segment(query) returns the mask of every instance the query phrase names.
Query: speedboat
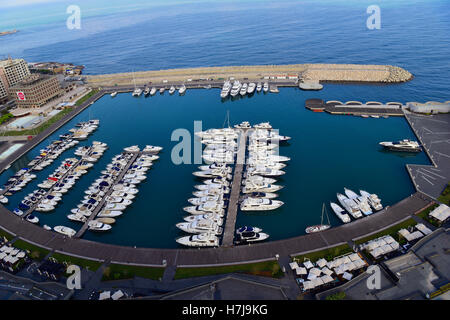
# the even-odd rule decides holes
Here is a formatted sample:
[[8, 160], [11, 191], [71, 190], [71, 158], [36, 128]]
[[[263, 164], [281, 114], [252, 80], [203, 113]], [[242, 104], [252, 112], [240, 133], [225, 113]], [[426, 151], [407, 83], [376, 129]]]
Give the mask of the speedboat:
[[148, 87], [146, 87], [144, 91], [144, 95], [147, 96], [150, 94], [150, 88]]
[[118, 210], [108, 210], [104, 209], [96, 216], [99, 217], [117, 217], [123, 214], [123, 212]]
[[268, 92], [269, 90], [269, 86], [268, 82], [265, 82], [263, 86], [263, 90], [264, 92]]
[[378, 211], [383, 209], [383, 207], [379, 198], [376, 194], [371, 194], [363, 190], [359, 190], [362, 197], [365, 197], [374, 210]]
[[177, 222], [176, 227], [183, 231], [188, 233], [192, 233], [196, 234], [208, 232], [216, 235], [220, 235], [223, 231], [221, 227], [219, 227], [217, 223], [215, 221], [206, 219], [197, 219], [199, 220], [195, 220], [192, 222], [184, 222], [178, 223]]
[[217, 247], [219, 244], [219, 240], [217, 236], [211, 233], [201, 233], [203, 234], [198, 234], [189, 236], [181, 237], [176, 239], [176, 242], [182, 245], [194, 247]]
[[129, 152], [139, 152], [140, 150], [140, 149], [137, 145], [133, 145], [135, 146], [132, 146], [124, 148], [124, 151]]
[[357, 203], [354, 200], [350, 199], [343, 195], [337, 192], [337, 196], [338, 200], [345, 210], [356, 219], [361, 218], [362, 214]]
[[146, 145], [144, 149], [141, 151], [145, 152], [156, 153], [160, 152], [163, 148], [159, 146]]
[[56, 226], [52, 229], [55, 231], [59, 233], [69, 237], [73, 237], [76, 233], [76, 231], [71, 228], [63, 226]]
[[176, 88], [172, 85], [169, 90], [169, 94], [171, 94], [171, 95], [175, 92]]
[[251, 242], [256, 242], [265, 240], [270, 237], [269, 236], [268, 234], [260, 232], [245, 232], [237, 234], [236, 240], [236, 244], [237, 243], [241, 244]]
[[96, 220], [93, 220], [88, 222], [88, 229], [94, 231], [106, 231], [111, 229], [112, 228], [111, 225], [107, 224], [101, 222]]
[[132, 94], [132, 96], [140, 96], [142, 93], [142, 89], [138, 88], [135, 88]]
[[198, 220], [211, 220], [218, 224], [220, 226], [222, 226], [223, 222], [223, 218], [221, 215], [213, 213], [205, 213], [207, 214], [199, 215], [192, 215], [184, 217], [184, 221], [188, 222], [192, 222]]
[[332, 209], [338, 218], [344, 223], [349, 223], [351, 220], [348, 214], [345, 213], [345, 210], [335, 203], [331, 202], [330, 201], [330, 205]]
[[183, 95], [186, 91], [186, 86], [183, 84], [179, 89], [179, 95]]
[[254, 232], [258, 233], [262, 231], [262, 229], [260, 228], [248, 226], [244, 226], [236, 230], [237, 235], [238, 234], [241, 234], [247, 232]]
[[113, 92], [112, 94], [111, 92], [111, 97], [115, 97], [117, 94], [117, 92]]
[[223, 215], [225, 211], [222, 205], [216, 202], [205, 202], [200, 205], [196, 206], [192, 206], [184, 207], [183, 210], [191, 214], [196, 215], [200, 215], [211, 212], [214, 213], [218, 214]]
[[421, 148], [418, 142], [407, 139], [403, 139], [403, 140], [395, 142], [380, 142], [379, 144], [383, 146], [385, 148], [389, 150], [395, 151], [414, 152], [420, 152]]
[[0, 195], [0, 203], [5, 204], [9, 203], [8, 202], [8, 198], [3, 195]]
[[38, 224], [39, 222], [39, 218], [31, 214], [27, 216], [26, 219], [29, 222], [34, 224]]
[[73, 221], [81, 222], [83, 223], [87, 220], [86, 216], [77, 214], [70, 214], [66, 216], [68, 217], [67, 218]]
[[21, 216], [25, 213], [23, 211], [18, 208], [15, 208], [13, 211], [13, 213], [19, 216]]
[[259, 92], [262, 90], [262, 84], [263, 83], [259, 82], [258, 81], [256, 89], [258, 93]]
[[161, 94], [164, 94], [165, 88], [163, 87], [162, 86], [159, 90], [160, 95]]
[[155, 87], [152, 87], [151, 91], [150, 89], [150, 94], [151, 96], [155, 95], [155, 94], [157, 90]]
[[240, 207], [242, 211], [261, 211], [274, 210], [280, 207], [284, 204], [282, 201], [278, 200], [272, 200], [264, 198], [248, 198], [243, 200]]

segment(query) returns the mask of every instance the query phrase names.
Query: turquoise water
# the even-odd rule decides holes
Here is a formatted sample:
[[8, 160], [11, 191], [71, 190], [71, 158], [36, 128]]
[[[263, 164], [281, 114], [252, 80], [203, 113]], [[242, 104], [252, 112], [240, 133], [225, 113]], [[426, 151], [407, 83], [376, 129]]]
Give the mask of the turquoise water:
[[[191, 173], [197, 169], [195, 165], [174, 165], [171, 160], [171, 149], [179, 142], [171, 140], [172, 131], [182, 127], [193, 133], [194, 120], [202, 120], [203, 129], [222, 127], [228, 109], [232, 125], [248, 119], [252, 123], [268, 121], [283, 134], [293, 137], [289, 145], [281, 147], [280, 154], [293, 158], [285, 169], [286, 173], [278, 182], [286, 187], [279, 192], [280, 198], [286, 204], [278, 210], [261, 214], [238, 213], [237, 225], [249, 224], [262, 227], [274, 240], [303, 234], [306, 226], [320, 222], [322, 202], [335, 201], [335, 192], [342, 192], [344, 186], [356, 191], [360, 188], [379, 194], [384, 205], [390, 205], [415, 192], [405, 168], [406, 163], [427, 164], [428, 160], [423, 153], [411, 156], [383, 152], [378, 145], [378, 141], [415, 138], [404, 118], [370, 119], [348, 116], [332, 116], [327, 114], [310, 112], [303, 107], [305, 99], [315, 96], [330, 96], [345, 101], [355, 97], [365, 100], [384, 95], [384, 88], [377, 86], [359, 86], [327, 85], [321, 93], [309, 93], [292, 88], [281, 88], [280, 94], [258, 94], [233, 101], [221, 101], [218, 90], [188, 90], [185, 96], [172, 95], [133, 98], [130, 94], [120, 94], [115, 97], [105, 96], [66, 125], [29, 153], [29, 159], [52, 140], [74, 126], [77, 122], [95, 118], [100, 119], [100, 127], [83, 145], [95, 140], [106, 142], [110, 147], [103, 157], [76, 185], [66, 196], [54, 212], [38, 214], [42, 224], [53, 226], [62, 224], [79, 230], [81, 225], [65, 218], [72, 208], [82, 199], [84, 190], [97, 178], [113, 156], [129, 145], [138, 144], [142, 147], [147, 144], [159, 145], [164, 147], [161, 157], [149, 172], [147, 180], [138, 186], [140, 191], [136, 200], [117, 221], [110, 232], [104, 233], [85, 232], [84, 238], [110, 243], [142, 247], [158, 247], [167, 248], [178, 247], [173, 239], [183, 234], [174, 226], [185, 215], [181, 207], [187, 205], [195, 184], [199, 183]], [[14, 208], [20, 200], [52, 172], [64, 157], [72, 156], [74, 149], [70, 149], [49, 167], [38, 173], [38, 178], [20, 193], [10, 197], [10, 208]], [[17, 169], [28, 161], [23, 159], [0, 177], [1, 184]], [[341, 224], [329, 210], [332, 225]]]

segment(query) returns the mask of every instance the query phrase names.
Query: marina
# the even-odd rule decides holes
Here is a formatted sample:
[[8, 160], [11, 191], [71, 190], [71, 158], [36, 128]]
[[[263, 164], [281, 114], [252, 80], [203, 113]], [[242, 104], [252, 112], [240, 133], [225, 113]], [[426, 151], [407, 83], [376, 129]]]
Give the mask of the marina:
[[[315, 130], [311, 125], [315, 123], [327, 123], [332, 120], [297, 108], [299, 102], [292, 103], [292, 97], [302, 96], [298, 88], [281, 88], [278, 95], [259, 96], [255, 94], [224, 105], [217, 97], [220, 90], [193, 90], [184, 96], [153, 96], [152, 100], [120, 93], [115, 97], [105, 96], [92, 105], [92, 111], [102, 124], [94, 138], [106, 142], [110, 148], [104, 153], [107, 158], [122, 151], [132, 135], [134, 144], [145, 145], [148, 141], [139, 133], [144, 127], [146, 135], [150, 134], [156, 138], [155, 143], [170, 150], [175, 144], [167, 141], [171, 133], [170, 120], [177, 111], [182, 116], [188, 109], [191, 114], [180, 123], [185, 127], [190, 129], [194, 119], [204, 119], [203, 127], [221, 127], [222, 122], [215, 114], [211, 114], [196, 103], [201, 100], [207, 101], [210, 107], [216, 105], [224, 114], [228, 107], [234, 124], [250, 119], [249, 114], [253, 114], [254, 123], [266, 121], [273, 112], [271, 105], [281, 103], [293, 113], [289, 120], [273, 124], [291, 136], [299, 137], [313, 133], [320, 140], [327, 141], [329, 138], [320, 126]], [[120, 223], [116, 222], [111, 230], [105, 233], [85, 232], [82, 237], [86, 239], [116, 244], [169, 248], [174, 246], [174, 239], [182, 235], [174, 225], [179, 222], [186, 199], [191, 198], [192, 186], [196, 184], [191, 173], [197, 171], [190, 165], [177, 166], [171, 163], [170, 158], [166, 158], [160, 162], [152, 178], [153, 184], [142, 184], [140, 193], [151, 195], [151, 200], [138, 197], [131, 207], [126, 210], [131, 212], [120, 218]], [[258, 226], [270, 235], [269, 240], [277, 240], [302, 234], [306, 226], [317, 223], [317, 211], [324, 201], [335, 199], [336, 190], [342, 190], [342, 184], [354, 189], [380, 190], [381, 180], [362, 181], [350, 183], [344, 182], [347, 176], [323, 166], [318, 170], [307, 172], [302, 169], [311, 166], [308, 161], [317, 161], [317, 157], [303, 157], [301, 161], [294, 154], [298, 152], [297, 145], [288, 145], [282, 149], [292, 160], [288, 174], [282, 176], [283, 191], [279, 198], [286, 204], [269, 214], [237, 214], [236, 227], [247, 226]], [[405, 120], [392, 118], [383, 120], [394, 124], [392, 131], [386, 130], [385, 125], [381, 125], [385, 133], [371, 137], [371, 129], [357, 139], [365, 152], [348, 150], [353, 158], [357, 159], [368, 153], [380, 164], [387, 160], [386, 165], [382, 165], [377, 175], [381, 177], [404, 175], [398, 168], [404, 168], [404, 164], [415, 160], [409, 157], [387, 156], [379, 151], [378, 145], [379, 141], [400, 138], [414, 138], [407, 125], [399, 122]], [[70, 212], [90, 183], [100, 175], [99, 170], [106, 164], [102, 158], [82, 181], [78, 182], [71, 193], [66, 196], [54, 214], [39, 218], [41, 225], [46, 224], [50, 226], [64, 225], [75, 230], [80, 228], [80, 223], [68, 220], [63, 212]], [[342, 118], [333, 122], [333, 132], [341, 132], [336, 141], [345, 141], [346, 126], [357, 127], [361, 124], [360, 130], [367, 126], [362, 124], [366, 120]], [[108, 112], [103, 112], [102, 108], [132, 119], [134, 128], [128, 129], [128, 139], [113, 131], [120, 126], [123, 120]], [[341, 182], [327, 188], [326, 194], [316, 177], [324, 174], [338, 175]], [[380, 195], [385, 204], [394, 203], [406, 195], [393, 189]], [[36, 188], [31, 187], [11, 197], [11, 211], [24, 196]], [[168, 176], [177, 176], [182, 182], [175, 185], [171, 184], [170, 190], [163, 186]], [[151, 221], [154, 212], [179, 212], [175, 214], [158, 215], [159, 223], [141, 223], [145, 221]], [[68, 126], [87, 120], [87, 111], [69, 121]], [[150, 200], [156, 207], [149, 216], [139, 208], [144, 208]], [[345, 159], [334, 159], [334, 167], [346, 168]], [[334, 215], [329, 217], [333, 228], [343, 222]], [[303, 139], [298, 148], [308, 150], [313, 146]], [[339, 145], [335, 142], [335, 147], [329, 144], [325, 154], [332, 154]], [[295, 218], [298, 212], [296, 208], [302, 208], [300, 212], [312, 212], [304, 215], [301, 219]], [[404, 178], [395, 183], [410, 184], [407, 173]], [[421, 163], [427, 163], [426, 157], [419, 154], [417, 160]], [[122, 105], [127, 105], [129, 115], [121, 113], [123, 109]], [[124, 237], [120, 234], [130, 234], [130, 230], [134, 230], [132, 237]], [[41, 180], [51, 172], [43, 172], [44, 176], [38, 177], [37, 181]], [[397, 162], [396, 169], [389, 169], [393, 162]], [[401, 135], [393, 133], [399, 130], [403, 130]], [[148, 228], [154, 236], [148, 237]], [[306, 182], [298, 186], [299, 179]], [[298, 126], [298, 119], [301, 119], [302, 125]], [[55, 136], [59, 136], [60, 132], [55, 132]], [[374, 122], [370, 125], [378, 127]], [[163, 157], [169, 156], [163, 153]]]

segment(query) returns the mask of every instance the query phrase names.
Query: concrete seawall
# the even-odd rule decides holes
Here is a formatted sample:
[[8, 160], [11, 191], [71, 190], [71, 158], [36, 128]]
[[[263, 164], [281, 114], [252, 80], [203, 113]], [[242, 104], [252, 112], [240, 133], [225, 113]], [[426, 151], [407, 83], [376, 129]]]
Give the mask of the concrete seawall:
[[268, 80], [277, 80], [287, 79], [291, 76], [298, 76], [299, 79], [336, 82], [392, 83], [398, 83], [408, 81], [413, 78], [412, 74], [402, 68], [388, 65], [366, 65], [344, 64], [295, 64], [289, 65], [237, 66], [176, 69], [134, 72], [98, 75], [89, 75], [86, 77], [89, 85], [98, 86], [133, 85], [135, 80], [137, 85], [143, 85], [151, 82], [154, 84], [161, 84], [163, 80], [188, 82], [189, 80], [212, 79], [216, 80], [223, 79], [227, 79], [231, 77], [242, 80], [256, 81], [265, 79]]

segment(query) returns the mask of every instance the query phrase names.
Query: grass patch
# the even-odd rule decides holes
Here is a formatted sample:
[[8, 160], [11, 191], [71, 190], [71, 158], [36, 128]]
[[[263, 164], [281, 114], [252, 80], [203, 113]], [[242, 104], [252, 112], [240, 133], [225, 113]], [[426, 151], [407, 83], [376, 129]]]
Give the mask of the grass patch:
[[163, 276], [164, 271], [164, 267], [149, 267], [126, 265], [114, 264], [110, 264], [103, 272], [102, 281], [117, 280], [124, 279], [128, 279], [132, 278], [136, 276], [139, 277], [151, 279], [158, 280]]
[[78, 106], [82, 105], [82, 104], [94, 95], [100, 91], [97, 89], [92, 89], [91, 91], [82, 97], [78, 100], [76, 101], [75, 105]]
[[325, 300], [344, 300], [346, 296], [345, 292], [338, 292], [334, 294], [332, 294], [330, 295], [325, 298]]
[[437, 198], [437, 200], [449, 206], [450, 206], [450, 183], [448, 183], [446, 187], [443, 191], [441, 195]]
[[293, 260], [295, 259], [297, 261], [302, 262], [309, 259], [310, 260], [314, 262], [320, 259], [320, 258], [324, 258], [329, 261], [338, 256], [344, 255], [344, 254], [352, 252], [352, 250], [349, 246], [348, 244], [345, 244], [341, 245], [326, 249], [318, 251], [312, 252], [294, 257]]
[[13, 237], [13, 235], [7, 232], [2, 229], [0, 229], [0, 237], [3, 238], [3, 237], [7, 239], [8, 241], [12, 239]]
[[61, 111], [35, 129], [21, 130], [10, 131], [6, 131], [4, 135], [9, 136], [34, 135], [36, 135], [45, 130], [49, 127], [54, 123], [58, 121], [73, 110], [73, 108], [66, 108]]
[[8, 121], [10, 119], [14, 117], [11, 113], [9, 113], [2, 115], [0, 118], [0, 124], [4, 124], [3, 123]]
[[174, 279], [179, 279], [213, 275], [231, 273], [245, 273], [255, 275], [265, 276], [277, 278], [280, 278], [283, 274], [279, 265], [277, 261], [266, 261], [257, 263], [234, 265], [229, 266], [207, 267], [195, 267], [177, 268], [176, 273]]
[[51, 257], [57, 260], [57, 261], [61, 263], [65, 263], [69, 265], [73, 264], [87, 269], [91, 271], [95, 271], [100, 267], [102, 263], [97, 261], [90, 260], [76, 257], [65, 255], [58, 253], [54, 253]]
[[43, 248], [39, 247], [20, 239], [17, 239], [13, 244], [14, 247], [27, 251], [32, 259], [41, 261], [50, 251]]
[[397, 232], [401, 229], [407, 228], [411, 226], [415, 225], [418, 223], [412, 218], [410, 218], [406, 220], [389, 228], [377, 233], [367, 237], [360, 239], [354, 242], [358, 245], [377, 238], [388, 235], [391, 235], [396, 241], [401, 242], [401, 240]]

